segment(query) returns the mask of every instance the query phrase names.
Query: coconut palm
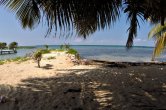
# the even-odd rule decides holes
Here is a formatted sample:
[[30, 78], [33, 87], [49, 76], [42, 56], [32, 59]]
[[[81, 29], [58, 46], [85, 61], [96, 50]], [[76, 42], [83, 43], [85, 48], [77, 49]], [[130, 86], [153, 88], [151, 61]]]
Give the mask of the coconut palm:
[[49, 47], [48, 45], [44, 45], [44, 46], [46, 49], [47, 51]]
[[165, 20], [166, 16], [166, 10], [165, 8], [166, 4], [166, 0], [105, 0], [103, 1], [99, 0], [0, 0], [0, 4], [7, 6], [15, 12], [23, 27], [24, 28], [28, 27], [32, 29], [39, 24], [41, 20], [44, 16], [48, 25], [48, 30], [47, 35], [51, 34], [52, 30], [55, 30], [55, 33], [60, 29], [62, 33], [66, 32], [66, 36], [71, 35], [76, 32], [76, 35], [81, 36], [85, 38], [91, 34], [92, 34], [98, 30], [102, 30], [108, 28], [114, 24], [118, 19], [121, 13], [126, 13], [130, 25], [128, 29], [129, 35], [128, 33], [128, 38], [126, 46], [130, 48], [133, 44], [133, 39], [137, 36], [137, 32], [139, 25], [139, 19], [141, 19], [145, 21], [150, 18], [151, 23], [156, 23], [161, 22], [162, 26]]
[[18, 43], [16, 42], [11, 42], [9, 45], [9, 49], [12, 49], [16, 54], [17, 52], [16, 48], [18, 47]]
[[1, 50], [6, 48], [7, 44], [8, 43], [2, 42], [0, 42], [0, 48]]
[[40, 62], [42, 58], [42, 52], [39, 50], [34, 53], [34, 58], [37, 62], [39, 69], [40, 67]]
[[60, 49], [67, 50], [68, 50], [72, 47], [71, 46], [68, 42], [68, 44], [64, 43], [66, 44], [60, 45]]
[[162, 26], [161, 24], [157, 24], [154, 28], [150, 29], [152, 30], [150, 31], [148, 36], [150, 37], [148, 38], [154, 38], [156, 42], [152, 57], [152, 61], [154, 61], [155, 57], [160, 55], [164, 50], [166, 47], [166, 24]]

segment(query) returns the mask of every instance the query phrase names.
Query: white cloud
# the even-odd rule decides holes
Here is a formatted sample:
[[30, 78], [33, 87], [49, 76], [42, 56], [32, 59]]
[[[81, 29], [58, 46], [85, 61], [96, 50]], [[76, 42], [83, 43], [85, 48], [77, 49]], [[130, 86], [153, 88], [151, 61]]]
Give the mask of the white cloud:
[[142, 42], [146, 42], [147, 40], [148, 39], [143, 39], [137, 38], [133, 41], [137, 43]]

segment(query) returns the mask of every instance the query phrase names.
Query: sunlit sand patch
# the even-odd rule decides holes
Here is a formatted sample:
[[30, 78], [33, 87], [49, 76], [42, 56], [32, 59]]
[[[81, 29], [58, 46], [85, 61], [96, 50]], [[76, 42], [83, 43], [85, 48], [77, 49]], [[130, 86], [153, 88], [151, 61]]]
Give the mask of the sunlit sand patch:
[[96, 98], [97, 102], [99, 102], [101, 108], [98, 109], [101, 109], [107, 107], [111, 105], [111, 102], [113, 98], [111, 97], [112, 93], [111, 91], [105, 90], [98, 90], [94, 91]]
[[154, 96], [147, 92], [144, 93], [145, 95], [146, 96], [152, 100], [155, 101], [156, 99]]

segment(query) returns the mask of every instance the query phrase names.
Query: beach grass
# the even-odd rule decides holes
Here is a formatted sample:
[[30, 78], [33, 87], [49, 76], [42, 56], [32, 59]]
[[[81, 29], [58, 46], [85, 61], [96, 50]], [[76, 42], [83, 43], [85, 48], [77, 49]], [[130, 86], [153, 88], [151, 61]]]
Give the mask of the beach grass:
[[0, 60], [0, 65], [2, 65], [8, 62], [15, 62], [19, 63], [27, 61], [31, 58], [28, 57], [17, 57], [15, 58], [3, 60]]
[[0, 65], [3, 65], [4, 63], [4, 61], [2, 60], [0, 60]]

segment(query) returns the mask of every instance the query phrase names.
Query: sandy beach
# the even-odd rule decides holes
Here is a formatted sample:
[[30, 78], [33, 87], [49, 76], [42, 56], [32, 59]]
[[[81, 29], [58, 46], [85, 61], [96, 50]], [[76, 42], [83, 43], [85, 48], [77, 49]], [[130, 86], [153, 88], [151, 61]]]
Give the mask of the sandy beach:
[[41, 68], [37, 68], [37, 63], [32, 60], [20, 63], [14, 62], [5, 64], [0, 66], [0, 95], [1, 97], [0, 110], [157, 110], [166, 109], [166, 65], [158, 64], [140, 64], [114, 63], [92, 62], [88, 65], [74, 65], [70, 58], [66, 56], [56, 56], [56, 59], [42, 59], [41, 64]]

